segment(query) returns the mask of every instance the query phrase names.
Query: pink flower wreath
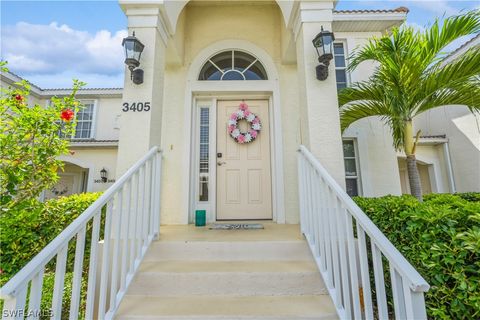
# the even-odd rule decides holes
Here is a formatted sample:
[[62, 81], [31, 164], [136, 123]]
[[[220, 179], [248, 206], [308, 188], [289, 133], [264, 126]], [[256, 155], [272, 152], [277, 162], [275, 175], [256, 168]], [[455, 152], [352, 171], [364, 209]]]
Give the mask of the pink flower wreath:
[[[232, 113], [229, 119], [228, 124], [228, 132], [235, 141], [240, 144], [248, 143], [254, 141], [258, 135], [261, 129], [261, 123], [259, 118], [255, 114], [250, 111], [248, 105], [243, 102], [239, 106], [239, 108], [236, 112]], [[250, 129], [245, 132], [240, 131], [238, 127], [238, 120], [246, 120], [250, 125]]]

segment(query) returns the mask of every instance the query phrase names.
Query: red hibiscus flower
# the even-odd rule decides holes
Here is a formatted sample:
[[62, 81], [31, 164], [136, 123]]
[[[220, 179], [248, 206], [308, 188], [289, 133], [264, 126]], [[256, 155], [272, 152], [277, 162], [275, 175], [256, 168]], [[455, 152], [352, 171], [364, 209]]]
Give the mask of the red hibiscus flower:
[[23, 97], [21, 95], [17, 94], [15, 97], [15, 98], [18, 102], [22, 102], [23, 101]]
[[73, 118], [74, 116], [74, 112], [70, 109], [66, 109], [61, 112], [60, 117], [62, 120], [66, 122], [70, 122]]

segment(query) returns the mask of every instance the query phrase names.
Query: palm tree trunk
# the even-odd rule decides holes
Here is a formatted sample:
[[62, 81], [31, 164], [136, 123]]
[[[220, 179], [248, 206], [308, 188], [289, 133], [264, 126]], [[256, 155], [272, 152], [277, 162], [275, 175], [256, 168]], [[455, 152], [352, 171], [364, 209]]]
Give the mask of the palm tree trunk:
[[421, 184], [420, 177], [417, 166], [416, 158], [414, 154], [410, 154], [412, 155], [407, 155], [407, 169], [411, 194], [415, 197], [421, 202], [423, 201]]
[[417, 166], [415, 154], [415, 145], [413, 135], [413, 124], [411, 120], [405, 122], [404, 133], [404, 149], [407, 159], [407, 171], [409, 180], [410, 190], [411, 194], [415, 197], [421, 202], [423, 202], [422, 192], [420, 178]]

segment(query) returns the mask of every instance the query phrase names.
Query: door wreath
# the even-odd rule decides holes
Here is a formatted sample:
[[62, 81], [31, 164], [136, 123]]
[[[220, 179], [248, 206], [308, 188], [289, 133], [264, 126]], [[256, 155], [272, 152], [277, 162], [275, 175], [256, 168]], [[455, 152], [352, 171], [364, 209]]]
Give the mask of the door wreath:
[[[236, 112], [232, 113], [229, 119], [228, 124], [228, 132], [233, 139], [240, 144], [248, 143], [254, 141], [258, 135], [261, 129], [261, 124], [260, 120], [254, 113], [250, 111], [248, 105], [243, 102], [239, 106], [239, 108]], [[247, 131], [243, 132], [238, 127], [238, 120], [246, 120], [249, 124], [251, 128]]]

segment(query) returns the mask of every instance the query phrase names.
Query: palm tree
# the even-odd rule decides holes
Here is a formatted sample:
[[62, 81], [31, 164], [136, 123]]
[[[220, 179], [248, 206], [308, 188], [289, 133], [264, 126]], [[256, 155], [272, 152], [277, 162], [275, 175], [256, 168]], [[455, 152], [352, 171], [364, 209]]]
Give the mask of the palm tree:
[[366, 46], [355, 51], [350, 58], [349, 71], [353, 70], [361, 63], [368, 60], [376, 62], [377, 67], [368, 81], [359, 82], [339, 92], [339, 101], [342, 132], [357, 120], [372, 116], [380, 117], [390, 128], [393, 138], [394, 147], [405, 152], [407, 159], [407, 170], [412, 195], [422, 202], [422, 194], [419, 175], [416, 162], [415, 150], [421, 131], [414, 133], [413, 120], [417, 115], [433, 108], [448, 105], [465, 105], [473, 112], [480, 112], [480, 46], [473, 47], [461, 56], [448, 63], [444, 62], [446, 55], [444, 48], [460, 37], [480, 33], [480, 10], [474, 10], [458, 16], [446, 18], [441, 26], [438, 20], [425, 31], [418, 31], [408, 26], [393, 29], [390, 34], [371, 39]]

